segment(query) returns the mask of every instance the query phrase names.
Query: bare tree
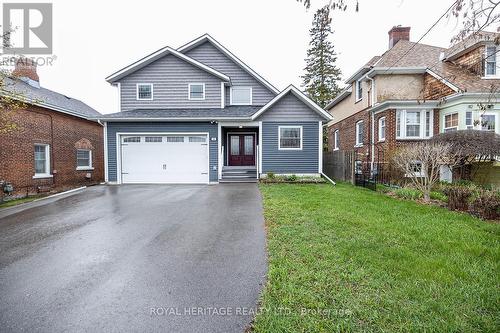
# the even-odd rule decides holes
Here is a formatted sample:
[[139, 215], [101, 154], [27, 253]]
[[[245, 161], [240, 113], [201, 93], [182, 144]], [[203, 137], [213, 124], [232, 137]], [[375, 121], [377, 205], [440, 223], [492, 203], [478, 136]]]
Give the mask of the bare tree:
[[392, 158], [392, 162], [396, 168], [400, 170], [416, 189], [420, 190], [423, 194], [424, 201], [428, 202], [430, 199], [430, 194], [432, 189], [439, 180], [439, 170], [442, 165], [447, 165], [451, 170], [456, 162], [455, 153], [451, 144], [429, 141], [422, 142], [404, 146], [398, 149], [394, 154]]
[[[500, 31], [500, 26], [497, 25], [500, 21], [500, 0], [456, 0], [446, 15], [449, 18], [453, 17], [462, 22], [462, 29], [452, 38], [452, 42], [460, 41], [469, 36], [490, 27], [496, 27], [496, 31]], [[349, 8], [354, 7], [355, 11], [359, 11], [359, 0], [318, 0], [324, 3], [328, 3], [332, 10], [338, 10], [345, 11]], [[295, 0], [304, 4], [305, 8], [310, 8], [312, 0]]]

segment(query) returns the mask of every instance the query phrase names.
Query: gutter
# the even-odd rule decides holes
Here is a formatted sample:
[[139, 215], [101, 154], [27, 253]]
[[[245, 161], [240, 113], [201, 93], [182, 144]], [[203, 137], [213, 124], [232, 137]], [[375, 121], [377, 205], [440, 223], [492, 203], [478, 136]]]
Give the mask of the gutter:
[[[371, 143], [370, 141], [371, 149], [371, 171], [373, 174], [374, 158], [374, 152], [375, 148], [374, 137], [374, 131], [375, 127], [374, 122], [374, 115], [375, 113], [372, 108], [370, 111], [371, 117], [371, 139], [370, 137]], [[367, 75], [369, 74], [366, 75], [367, 79], [371, 81], [371, 91], [370, 102], [372, 106], [375, 104], [375, 80], [369, 76]]]

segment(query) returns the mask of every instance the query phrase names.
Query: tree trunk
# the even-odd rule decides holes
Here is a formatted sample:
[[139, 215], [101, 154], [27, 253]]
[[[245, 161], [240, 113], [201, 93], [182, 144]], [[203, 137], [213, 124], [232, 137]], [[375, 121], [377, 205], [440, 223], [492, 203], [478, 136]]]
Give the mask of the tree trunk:
[[423, 191], [423, 198], [424, 202], [429, 202], [430, 200], [430, 191], [426, 190], [427, 191]]

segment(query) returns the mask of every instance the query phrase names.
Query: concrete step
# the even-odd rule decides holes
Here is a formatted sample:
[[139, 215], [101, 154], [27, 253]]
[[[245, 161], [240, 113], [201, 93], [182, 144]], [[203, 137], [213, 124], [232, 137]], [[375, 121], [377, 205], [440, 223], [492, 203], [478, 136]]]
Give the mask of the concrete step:
[[252, 174], [227, 174], [223, 173], [222, 176], [222, 178], [252, 178], [256, 178], [256, 174], [250, 175]]
[[255, 178], [222, 178], [224, 179], [219, 179], [219, 183], [255, 183], [259, 181]]

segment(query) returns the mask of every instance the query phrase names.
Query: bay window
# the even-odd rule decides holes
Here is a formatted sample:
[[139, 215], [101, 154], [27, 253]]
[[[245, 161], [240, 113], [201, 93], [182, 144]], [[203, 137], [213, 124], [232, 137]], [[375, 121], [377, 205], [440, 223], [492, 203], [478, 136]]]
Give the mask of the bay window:
[[466, 128], [468, 129], [472, 129], [474, 128], [473, 119], [473, 112], [471, 111], [467, 111], [466, 114]]
[[481, 115], [481, 130], [486, 131], [495, 131], [495, 122], [496, 118], [494, 114], [485, 114]]
[[433, 110], [397, 110], [396, 117], [396, 139], [424, 139], [432, 137], [433, 131]]

